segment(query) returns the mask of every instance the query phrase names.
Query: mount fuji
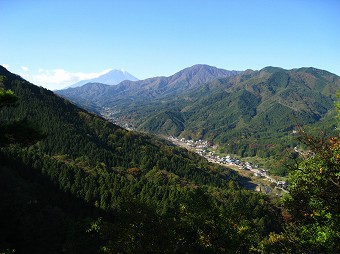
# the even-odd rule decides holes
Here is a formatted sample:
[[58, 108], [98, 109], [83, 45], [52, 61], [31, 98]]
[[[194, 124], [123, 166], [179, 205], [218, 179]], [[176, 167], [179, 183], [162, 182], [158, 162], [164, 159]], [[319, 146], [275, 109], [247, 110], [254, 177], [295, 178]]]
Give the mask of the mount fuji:
[[125, 80], [134, 81], [138, 81], [138, 79], [126, 71], [122, 69], [120, 70], [115, 69], [110, 71], [109, 72], [98, 77], [92, 79], [82, 80], [68, 87], [69, 88], [81, 87], [82, 86], [88, 83], [101, 83], [109, 85], [116, 85]]

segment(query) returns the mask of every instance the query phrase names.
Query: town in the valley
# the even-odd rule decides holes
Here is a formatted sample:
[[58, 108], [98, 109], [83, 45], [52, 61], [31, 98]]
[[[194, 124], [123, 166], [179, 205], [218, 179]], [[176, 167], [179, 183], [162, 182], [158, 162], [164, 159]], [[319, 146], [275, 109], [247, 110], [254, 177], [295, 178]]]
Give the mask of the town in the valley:
[[[222, 165], [238, 171], [241, 175], [248, 176], [253, 175], [252, 179], [254, 183], [258, 186], [257, 190], [265, 192], [267, 194], [273, 193], [273, 188], [281, 192], [287, 192], [288, 183], [284, 180], [280, 180], [278, 176], [271, 176], [268, 171], [268, 170], [261, 168], [257, 165], [250, 162], [245, 161], [244, 158], [237, 158], [236, 156], [228, 155], [216, 155], [217, 146], [206, 140], [198, 139], [200, 140], [194, 140], [169, 136], [168, 139], [170, 141], [174, 144], [180, 146], [197, 153], [201, 156], [205, 157], [208, 161]], [[116, 117], [116, 111], [111, 108], [104, 108], [101, 113], [102, 116], [108, 120], [120, 126], [129, 130], [134, 130], [133, 126], [127, 123], [127, 122]]]
[[215, 163], [233, 168], [237, 168], [240, 170], [248, 171], [252, 172], [254, 177], [262, 178], [267, 181], [276, 185], [275, 188], [281, 190], [285, 192], [287, 191], [287, 182], [274, 179], [274, 177], [270, 176], [269, 171], [258, 167], [258, 165], [254, 165], [251, 163], [229, 155], [221, 156], [217, 155], [214, 151], [217, 147], [212, 145], [211, 142], [204, 140], [198, 139], [200, 140], [192, 140], [188, 139], [169, 136], [168, 140], [177, 145], [188, 149], [195, 152], [204, 157], [210, 162]]

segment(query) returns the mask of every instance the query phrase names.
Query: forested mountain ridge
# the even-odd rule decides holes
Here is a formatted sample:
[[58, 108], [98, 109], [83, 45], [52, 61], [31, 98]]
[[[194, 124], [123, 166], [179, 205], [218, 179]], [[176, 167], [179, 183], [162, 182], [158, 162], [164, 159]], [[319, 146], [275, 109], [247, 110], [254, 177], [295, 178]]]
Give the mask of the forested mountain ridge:
[[[227, 77], [220, 77], [211, 72], [210, 81], [206, 79], [197, 79], [195, 75], [188, 75], [188, 68], [168, 78], [166, 82], [162, 79], [154, 78], [137, 83], [123, 82], [113, 90], [107, 86], [96, 84], [89, 85], [86, 90], [64, 90], [57, 93], [97, 113], [111, 112], [110, 116], [119, 122], [131, 124], [138, 130], [164, 135], [173, 135], [188, 138], [211, 140], [220, 145], [227, 152], [244, 156], [255, 156], [266, 157], [280, 153], [287, 147], [293, 147], [298, 144], [294, 138], [293, 132], [298, 124], [320, 130], [329, 126], [335, 127], [335, 92], [340, 86], [340, 78], [334, 74], [314, 68], [303, 68], [288, 70], [276, 67], [267, 67], [257, 71], [249, 70], [233, 73]], [[176, 84], [184, 84], [185, 89], [179, 90], [173, 89], [169, 80], [176, 80]], [[195, 81], [199, 80], [198, 86], [190, 87], [191, 78]], [[182, 72], [187, 74], [184, 81]], [[91, 87], [96, 87], [95, 93]], [[201, 70], [196, 66], [195, 70]]]
[[281, 231], [281, 221], [278, 210], [270, 203], [268, 197], [241, 189], [239, 183], [240, 177], [231, 171], [208, 163], [205, 159], [160, 140], [126, 130], [75, 106], [68, 101], [43, 88], [34, 85], [0, 67], [0, 88], [12, 90], [19, 99], [16, 106], [0, 108], [0, 126], [23, 119], [43, 133], [44, 138], [35, 144], [24, 148], [18, 144], [0, 145], [0, 197], [2, 201], [0, 207], [0, 252], [35, 253], [145, 253], [163, 252], [198, 253], [247, 252], [271, 232]]
[[[37, 87], [12, 74], [4, 75], [1, 71], [2, 77], [1, 87], [13, 90], [20, 99], [17, 107], [8, 108], [0, 113], [3, 122], [24, 118], [31, 122], [36, 124], [39, 129], [48, 136], [34, 147], [51, 156], [60, 155], [66, 155], [74, 159], [85, 155], [89, 157], [89, 163], [96, 167], [95, 161], [99, 161], [110, 167], [120, 166], [126, 168], [136, 165], [143, 166], [144, 162], [144, 168], [153, 168], [155, 160], [160, 165], [161, 158], [166, 158], [168, 153], [170, 157], [173, 152], [175, 157], [199, 159], [196, 155], [189, 153], [184, 150], [178, 150], [178, 152], [174, 151], [178, 149], [175, 147], [147, 136], [129, 131], [111, 123], [102, 118], [87, 112], [75, 106], [62, 98], [55, 96], [53, 92], [47, 90], [41, 87]], [[148, 161], [150, 157], [146, 155], [149, 149], [153, 152], [155, 148], [161, 153], [165, 149], [163, 154], [159, 154], [160, 158], [153, 158], [153, 162]], [[163, 169], [167, 169], [168, 165], [164, 165]], [[154, 151], [153, 156], [159, 156]]]
[[[243, 156], [263, 155], [264, 150], [280, 151], [288, 145], [294, 145], [293, 131], [296, 131], [296, 125], [311, 126], [320, 130], [324, 128], [329, 129], [329, 125], [335, 127], [335, 108], [334, 103], [336, 91], [340, 86], [340, 78], [331, 73], [313, 68], [305, 68], [290, 70], [285, 70], [280, 68], [268, 67], [260, 71], [248, 71], [237, 76], [226, 79], [222, 79], [208, 84], [199, 91], [191, 95], [186, 95], [186, 101], [174, 108], [174, 112], [183, 119], [183, 129], [177, 135], [199, 137], [213, 140], [222, 145], [231, 153], [237, 153]], [[153, 125], [143, 124], [155, 122], [151, 120], [138, 121], [142, 129], [151, 129]], [[158, 133], [166, 132], [159, 127]], [[169, 108], [163, 110], [169, 112]]]

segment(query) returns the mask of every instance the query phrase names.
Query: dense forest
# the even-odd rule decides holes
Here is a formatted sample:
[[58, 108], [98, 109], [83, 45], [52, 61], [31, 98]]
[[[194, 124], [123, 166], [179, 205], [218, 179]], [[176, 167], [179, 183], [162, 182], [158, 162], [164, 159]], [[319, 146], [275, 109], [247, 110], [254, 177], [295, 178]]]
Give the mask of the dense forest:
[[[82, 87], [57, 91], [62, 96], [76, 103], [93, 111], [98, 112], [123, 124], [128, 123], [137, 130], [165, 136], [169, 135], [192, 139], [203, 139], [211, 141], [218, 145], [228, 153], [244, 157], [272, 158], [279, 160], [285, 150], [302, 144], [296, 141], [296, 125], [309, 126], [311, 130], [318, 132], [326, 129], [334, 134], [336, 110], [334, 104], [336, 90], [340, 88], [340, 77], [327, 71], [314, 68], [303, 68], [288, 70], [276, 67], [267, 67], [257, 71], [249, 70], [242, 72], [232, 72], [227, 76], [215, 74], [216, 68], [205, 65], [189, 67], [167, 78], [153, 78], [135, 82], [123, 82], [116, 86], [109, 86], [102, 84], [88, 84]], [[198, 77], [204, 78], [206, 73], [210, 73], [210, 78], [197, 83]], [[273, 167], [273, 172], [278, 173]]]
[[151, 136], [126, 130], [75, 106], [68, 101], [43, 88], [35, 86], [0, 66], [0, 199], [0, 253], [199, 253], [333, 253], [340, 250], [339, 241], [339, 167], [338, 158], [340, 143], [336, 138], [324, 141], [320, 148], [320, 141], [301, 136], [314, 151], [315, 156], [297, 161], [296, 167], [291, 169], [291, 182], [290, 193], [281, 201], [243, 188], [244, 179], [230, 169], [212, 164], [197, 155]]

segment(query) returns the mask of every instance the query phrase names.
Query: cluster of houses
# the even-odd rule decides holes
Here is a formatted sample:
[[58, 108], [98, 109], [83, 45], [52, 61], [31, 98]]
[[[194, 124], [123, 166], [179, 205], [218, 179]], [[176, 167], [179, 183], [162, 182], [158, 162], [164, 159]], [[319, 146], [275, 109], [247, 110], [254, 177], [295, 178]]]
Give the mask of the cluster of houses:
[[190, 148], [201, 149], [205, 149], [212, 146], [212, 143], [207, 141], [203, 140], [200, 139], [196, 141], [188, 139], [182, 138], [180, 139], [176, 137], [170, 136], [169, 135], [168, 140], [169, 140], [173, 142], [174, 143], [182, 145], [180, 146], [185, 146]]
[[116, 114], [120, 111], [112, 110], [114, 109], [107, 107], [101, 108], [100, 115], [111, 122], [128, 130], [134, 130], [134, 128], [132, 125], [125, 122], [120, 121], [116, 116]]
[[193, 141], [195, 140], [190, 140], [183, 138], [180, 139], [176, 137], [171, 136], [167, 138], [174, 143], [178, 145], [186, 147], [191, 148], [199, 154], [207, 159], [211, 162], [226, 165], [231, 165], [236, 166], [240, 169], [252, 171], [255, 176], [265, 178], [271, 182], [276, 184], [278, 188], [286, 190], [288, 186], [287, 182], [283, 181], [278, 181], [269, 175], [268, 171], [264, 169], [259, 168], [258, 165], [254, 165], [249, 162], [243, 162], [236, 158], [232, 158], [232, 157], [228, 155], [224, 157], [221, 157], [213, 152], [206, 150], [213, 145], [207, 141], [201, 140]]

